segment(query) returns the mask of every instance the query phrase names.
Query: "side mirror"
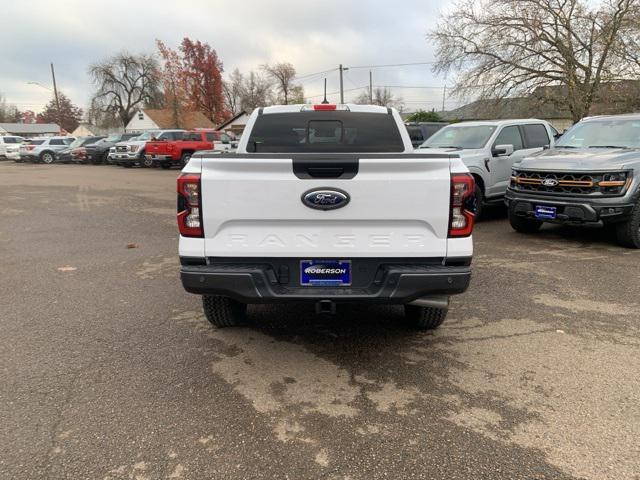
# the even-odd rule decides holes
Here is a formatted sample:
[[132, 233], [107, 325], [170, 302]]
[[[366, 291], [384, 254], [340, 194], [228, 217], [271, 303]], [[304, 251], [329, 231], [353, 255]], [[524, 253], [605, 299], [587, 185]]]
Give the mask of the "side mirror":
[[492, 153], [494, 157], [509, 156], [514, 153], [514, 146], [510, 144], [506, 144], [504, 145], [497, 145], [492, 149]]

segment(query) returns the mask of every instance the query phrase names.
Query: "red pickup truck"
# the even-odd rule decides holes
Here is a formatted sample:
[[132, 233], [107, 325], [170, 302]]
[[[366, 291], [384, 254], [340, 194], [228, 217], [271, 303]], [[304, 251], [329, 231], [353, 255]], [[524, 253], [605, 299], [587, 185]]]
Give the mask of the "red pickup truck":
[[171, 140], [160, 140], [150, 141], [146, 143], [145, 150], [147, 159], [152, 161], [154, 166], [159, 166], [165, 169], [169, 169], [172, 165], [185, 166], [195, 151], [206, 150], [229, 150], [231, 147], [231, 140], [228, 135], [219, 131], [201, 129], [203, 130], [198, 130], [183, 132], [181, 139]]

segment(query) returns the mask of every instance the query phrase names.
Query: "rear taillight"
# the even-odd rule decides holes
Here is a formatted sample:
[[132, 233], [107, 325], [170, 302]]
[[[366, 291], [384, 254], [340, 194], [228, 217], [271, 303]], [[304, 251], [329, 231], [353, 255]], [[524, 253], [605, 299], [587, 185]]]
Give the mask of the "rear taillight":
[[29, 152], [30, 151], [34, 149], [36, 145], [28, 145], [27, 144], [26, 148]]
[[177, 191], [178, 195], [177, 210], [177, 219], [179, 230], [181, 235], [187, 237], [203, 237], [201, 198], [201, 189], [200, 174], [195, 174], [187, 173], [180, 176], [177, 181]]
[[466, 237], [471, 235], [473, 228], [475, 213], [474, 197], [475, 183], [471, 174], [454, 174], [451, 178], [451, 188], [449, 237]]

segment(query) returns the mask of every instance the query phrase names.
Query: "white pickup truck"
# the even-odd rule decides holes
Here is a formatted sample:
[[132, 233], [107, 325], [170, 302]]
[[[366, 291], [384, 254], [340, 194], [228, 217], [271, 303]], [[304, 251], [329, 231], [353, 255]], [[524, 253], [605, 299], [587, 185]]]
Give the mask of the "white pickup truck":
[[406, 316], [419, 329], [437, 328], [446, 316], [450, 295], [465, 292], [470, 281], [474, 214], [474, 179], [455, 153], [415, 152], [398, 111], [376, 106], [323, 104], [278, 106], [257, 109], [252, 113], [235, 153], [197, 152], [184, 168], [177, 182], [178, 202], [179, 249], [182, 285], [189, 292], [203, 295], [204, 312], [211, 323], [219, 327], [241, 325], [245, 319], [247, 304], [279, 302], [314, 302], [318, 313], [335, 313], [336, 304], [347, 302], [368, 302], [405, 305]]
[[555, 140], [559, 135], [553, 126], [544, 120], [531, 119], [513, 120], [501, 120], [462, 122], [449, 125], [439, 130], [419, 146], [418, 151], [429, 151], [435, 153], [446, 153], [457, 152], [473, 176], [476, 184], [476, 217], [480, 216], [484, 204], [502, 204], [510, 180], [512, 167], [528, 156], [553, 146]]

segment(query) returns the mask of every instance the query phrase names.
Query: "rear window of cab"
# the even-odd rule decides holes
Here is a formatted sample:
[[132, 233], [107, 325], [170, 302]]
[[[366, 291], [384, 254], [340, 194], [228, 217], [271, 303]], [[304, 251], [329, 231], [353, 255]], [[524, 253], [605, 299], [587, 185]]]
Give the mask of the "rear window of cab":
[[394, 117], [390, 114], [353, 112], [345, 111], [310, 111], [306, 112], [262, 114], [258, 116], [248, 140], [247, 151], [259, 153], [330, 153], [403, 152], [405, 147]]

